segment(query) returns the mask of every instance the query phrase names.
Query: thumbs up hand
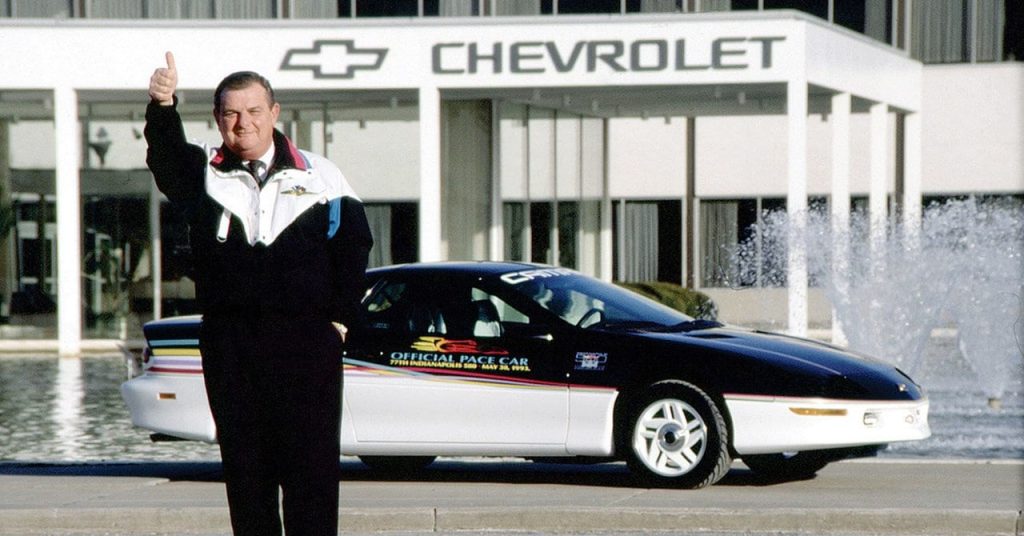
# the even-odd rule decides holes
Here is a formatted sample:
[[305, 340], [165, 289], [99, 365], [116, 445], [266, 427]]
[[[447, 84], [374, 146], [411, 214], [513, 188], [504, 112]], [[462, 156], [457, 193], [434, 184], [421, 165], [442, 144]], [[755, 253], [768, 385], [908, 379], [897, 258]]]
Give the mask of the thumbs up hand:
[[156, 69], [151, 77], [149, 87], [149, 94], [152, 99], [165, 106], [173, 105], [174, 101], [173, 98], [178, 81], [177, 71], [173, 54], [168, 51], [165, 56], [167, 66]]

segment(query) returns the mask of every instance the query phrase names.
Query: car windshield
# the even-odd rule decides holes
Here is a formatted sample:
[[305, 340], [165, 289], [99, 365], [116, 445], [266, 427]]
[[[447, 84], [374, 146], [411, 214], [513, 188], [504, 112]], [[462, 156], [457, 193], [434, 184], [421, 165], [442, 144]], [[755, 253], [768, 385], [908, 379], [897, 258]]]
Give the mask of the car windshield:
[[633, 328], [652, 328], [676, 326], [694, 321], [691, 317], [620, 287], [563, 268], [549, 268], [503, 274], [501, 280], [512, 287], [515, 291], [525, 296], [570, 324], [585, 328], [595, 326]]

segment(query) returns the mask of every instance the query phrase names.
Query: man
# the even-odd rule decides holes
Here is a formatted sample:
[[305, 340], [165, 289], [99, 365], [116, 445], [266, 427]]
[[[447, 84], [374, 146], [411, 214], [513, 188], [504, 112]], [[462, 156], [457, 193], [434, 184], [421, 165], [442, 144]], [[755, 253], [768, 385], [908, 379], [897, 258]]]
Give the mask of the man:
[[166, 53], [166, 66], [156, 69], [150, 80], [145, 135], [148, 143], [147, 162], [161, 191], [187, 215], [195, 269], [197, 298], [203, 315], [200, 342], [206, 387], [219, 439], [232, 526], [235, 535], [280, 535], [279, 488], [285, 533], [289, 535], [337, 534], [341, 361], [346, 324], [354, 322], [365, 287], [365, 269], [372, 240], [362, 205], [336, 166], [320, 156], [299, 150], [275, 126], [280, 110], [268, 81], [254, 72], [229, 74], [215, 90], [213, 114], [222, 136], [222, 146], [210, 149], [187, 143], [176, 103], [177, 72], [173, 54]]

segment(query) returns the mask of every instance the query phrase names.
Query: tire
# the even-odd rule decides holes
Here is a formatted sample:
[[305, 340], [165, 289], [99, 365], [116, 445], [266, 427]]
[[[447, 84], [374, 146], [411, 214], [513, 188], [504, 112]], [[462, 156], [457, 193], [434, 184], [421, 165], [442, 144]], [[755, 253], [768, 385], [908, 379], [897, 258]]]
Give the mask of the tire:
[[799, 479], [810, 478], [836, 458], [824, 451], [801, 451], [803, 452], [754, 455], [747, 455], [742, 457], [742, 461], [755, 473], [762, 476], [775, 479]]
[[625, 428], [628, 432], [626, 462], [632, 473], [642, 484], [654, 487], [702, 488], [714, 484], [728, 472], [731, 462], [728, 446], [728, 430], [723, 415], [713, 400], [695, 385], [679, 381], [665, 381], [653, 385], [635, 401], [627, 415]]
[[386, 473], [413, 473], [423, 470], [435, 460], [436, 456], [359, 456], [360, 461], [375, 471]]

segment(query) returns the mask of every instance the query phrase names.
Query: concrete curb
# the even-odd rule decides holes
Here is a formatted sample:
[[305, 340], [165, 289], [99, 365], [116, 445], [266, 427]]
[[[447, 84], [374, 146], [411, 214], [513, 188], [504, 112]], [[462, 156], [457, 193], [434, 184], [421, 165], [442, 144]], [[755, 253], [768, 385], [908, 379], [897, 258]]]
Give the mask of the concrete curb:
[[[748, 532], [752, 527], [765, 532], [801, 532], [811, 534], [854, 533], [914, 535], [1003, 535], [1022, 536], [1024, 520], [1020, 511], [951, 510], [940, 512], [916, 509], [686, 509], [644, 508], [516, 508], [463, 508], [341, 509], [341, 532], [382, 532], [409, 531], [446, 533], [462, 531], [536, 531], [550, 533], [592, 531], [670, 531], [689, 533], [723, 531]], [[97, 531], [106, 534], [222, 534], [230, 530], [226, 508], [201, 508], [72, 509], [22, 509], [0, 510], [0, 534], [49, 534], [60, 531]]]
[[595, 508], [568, 511], [560, 509], [475, 509], [441, 510], [437, 511], [437, 531], [481, 530], [488, 526], [507, 530], [560, 531], [616, 530], [656, 530], [692, 532], [709, 531], [727, 531], [746, 532], [753, 528], [768, 532], [803, 532], [820, 535], [838, 532], [862, 532], [874, 534], [932, 534], [1005, 534], [1019, 536], [1017, 529], [1021, 514], [1013, 511], [1000, 512], [969, 510], [938, 512], [930, 510], [783, 509], [758, 510], [746, 509], [620, 509]]

